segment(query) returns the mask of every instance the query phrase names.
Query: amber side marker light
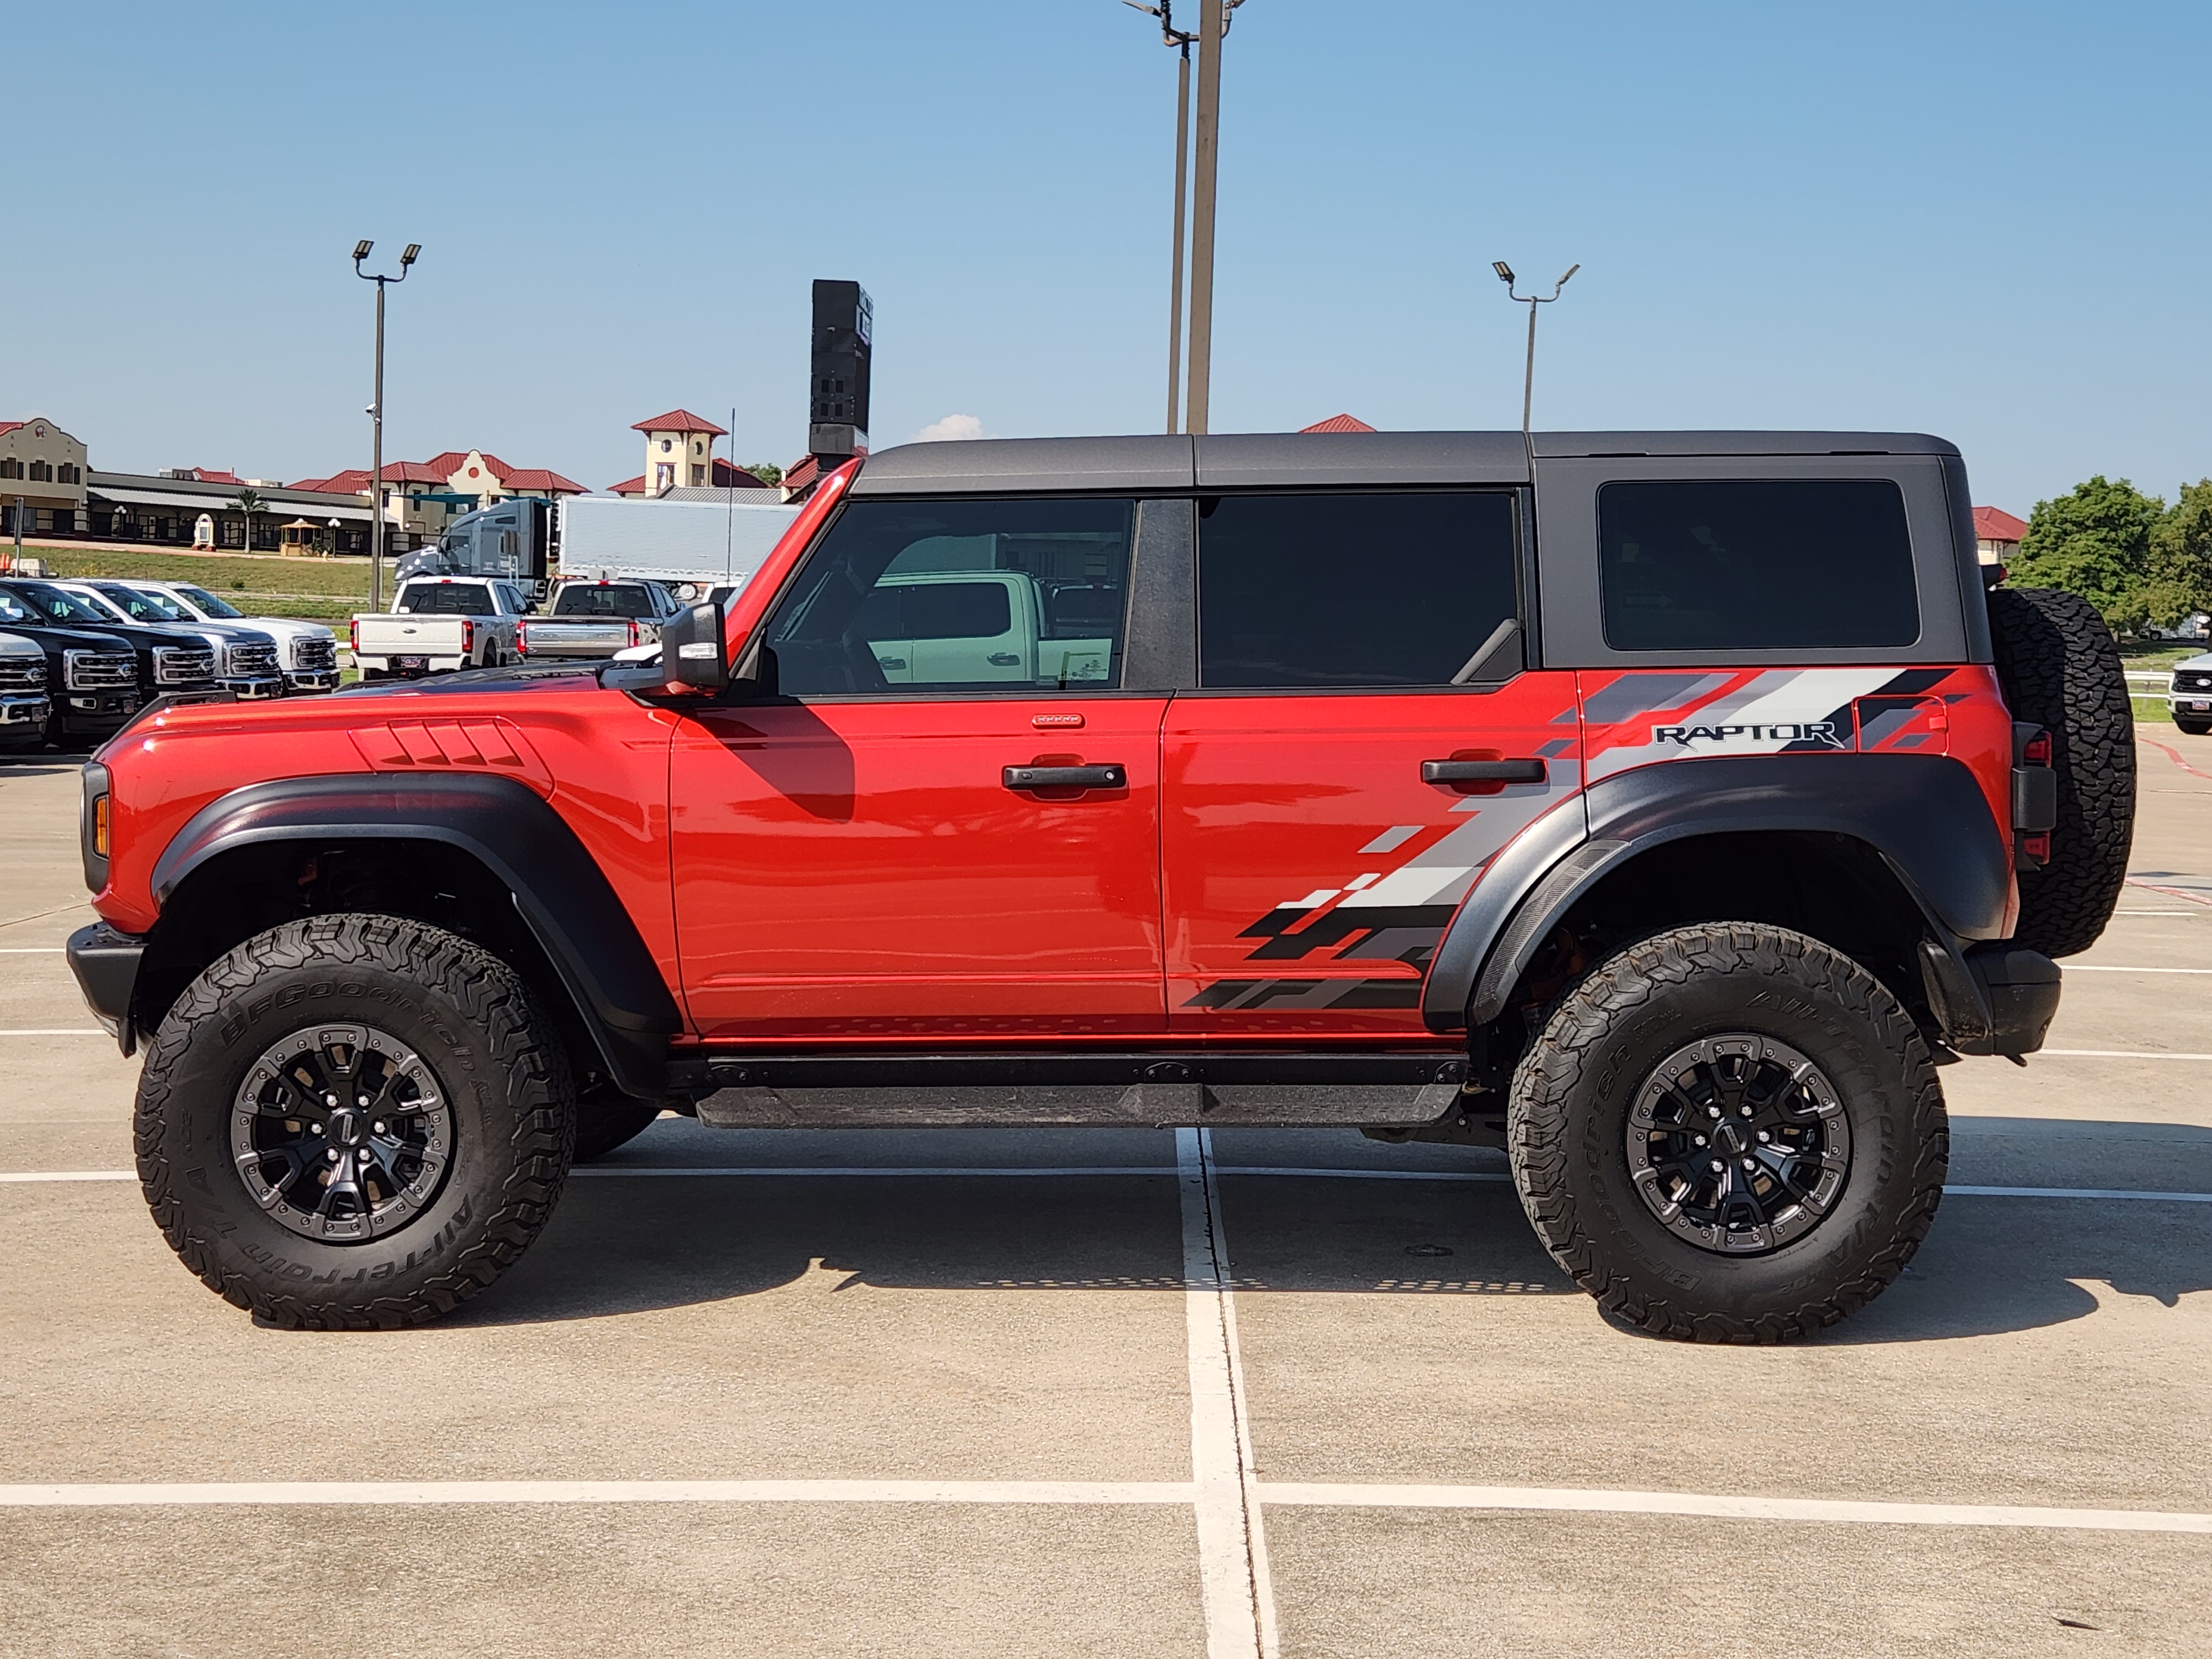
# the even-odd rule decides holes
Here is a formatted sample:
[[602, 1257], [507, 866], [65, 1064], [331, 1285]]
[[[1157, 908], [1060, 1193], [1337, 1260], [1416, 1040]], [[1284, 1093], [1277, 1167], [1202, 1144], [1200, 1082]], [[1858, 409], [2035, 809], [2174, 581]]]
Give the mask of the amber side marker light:
[[93, 848], [96, 855], [105, 858], [110, 855], [110, 819], [111, 797], [103, 793], [93, 803]]

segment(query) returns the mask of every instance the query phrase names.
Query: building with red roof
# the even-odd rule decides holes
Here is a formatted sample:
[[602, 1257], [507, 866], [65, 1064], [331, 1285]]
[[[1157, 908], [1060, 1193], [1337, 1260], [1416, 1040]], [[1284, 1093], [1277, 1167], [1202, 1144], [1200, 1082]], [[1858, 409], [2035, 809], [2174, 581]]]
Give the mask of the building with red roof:
[[1340, 413], [1299, 429], [1304, 434], [1373, 433], [1376, 428], [1347, 413]]
[[[444, 452], [424, 462], [392, 462], [384, 465], [380, 496], [392, 545], [404, 550], [435, 538], [450, 521], [465, 513], [520, 496], [551, 500], [587, 493], [587, 487], [549, 469], [513, 467], [494, 454], [473, 449]], [[364, 495], [370, 492], [368, 469], [350, 469], [325, 478], [297, 481], [291, 489]]]
[[1988, 507], [1976, 507], [1972, 510], [1978, 555], [1984, 562], [2004, 562], [2014, 557], [2028, 527], [2027, 522], [2002, 509]]
[[612, 487], [611, 494], [659, 496], [674, 489], [745, 486], [740, 482], [726, 482], [716, 470], [713, 453], [715, 440], [728, 435], [726, 428], [687, 410], [679, 408], [634, 424], [632, 429], [645, 434], [645, 467], [639, 477]]

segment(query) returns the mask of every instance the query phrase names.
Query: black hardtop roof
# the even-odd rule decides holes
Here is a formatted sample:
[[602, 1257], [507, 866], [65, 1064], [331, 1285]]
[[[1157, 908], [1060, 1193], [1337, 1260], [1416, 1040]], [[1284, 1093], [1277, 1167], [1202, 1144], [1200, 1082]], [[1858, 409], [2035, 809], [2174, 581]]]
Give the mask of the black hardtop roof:
[[866, 459], [850, 490], [856, 496], [989, 492], [1200, 489], [1338, 485], [1526, 483], [1531, 476], [1530, 459], [1629, 456], [1695, 457], [1880, 454], [1957, 455], [1954, 445], [1928, 434], [1853, 432], [1645, 431], [1519, 434], [1487, 432], [1268, 434], [994, 439], [908, 444], [880, 452]]

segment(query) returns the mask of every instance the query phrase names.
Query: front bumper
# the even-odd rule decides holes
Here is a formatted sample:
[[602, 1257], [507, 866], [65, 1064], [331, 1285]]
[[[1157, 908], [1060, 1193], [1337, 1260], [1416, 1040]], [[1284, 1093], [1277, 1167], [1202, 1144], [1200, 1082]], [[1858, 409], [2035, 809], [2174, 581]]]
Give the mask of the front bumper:
[[139, 709], [142, 700], [136, 692], [69, 692], [63, 694], [58, 707], [62, 724], [66, 730], [100, 730], [123, 723]]
[[0, 744], [12, 744], [21, 742], [36, 740], [43, 732], [45, 724], [52, 711], [52, 702], [43, 694], [0, 694]]
[[101, 921], [77, 930], [67, 941], [65, 957], [94, 1018], [109, 1034], [116, 1037], [125, 1058], [135, 1053], [137, 1035], [131, 1016], [135, 985], [146, 943], [144, 937], [125, 934]]
[[324, 693], [336, 690], [343, 682], [340, 671], [336, 668], [321, 671], [285, 672], [284, 679], [289, 690], [295, 693]]
[[229, 691], [240, 701], [252, 701], [280, 698], [284, 695], [285, 681], [281, 675], [246, 678], [222, 678], [216, 683], [218, 688]]

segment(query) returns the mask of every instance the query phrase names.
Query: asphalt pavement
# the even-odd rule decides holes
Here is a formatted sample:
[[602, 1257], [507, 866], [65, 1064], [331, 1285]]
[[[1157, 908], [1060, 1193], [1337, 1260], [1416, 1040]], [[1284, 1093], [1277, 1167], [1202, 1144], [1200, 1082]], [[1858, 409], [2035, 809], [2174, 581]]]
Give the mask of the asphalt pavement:
[[1875, 1305], [1816, 1340], [1777, 1350], [1684, 1346], [1612, 1327], [1537, 1247], [1494, 1152], [1381, 1145], [1337, 1132], [731, 1132], [670, 1117], [572, 1184], [522, 1265], [452, 1319], [407, 1334], [321, 1334], [261, 1329], [190, 1279], [154, 1230], [128, 1169], [135, 1070], [91, 1024], [58, 950], [88, 911], [75, 855], [76, 767], [64, 760], [0, 763], [0, 1655], [1000, 1655], [1826, 1656], [2212, 1653], [2212, 742], [2147, 725], [2133, 879], [2104, 941], [2073, 963], [2050, 1049], [2021, 1069], [1986, 1059], [1947, 1067], [1954, 1182], [1926, 1248]]

